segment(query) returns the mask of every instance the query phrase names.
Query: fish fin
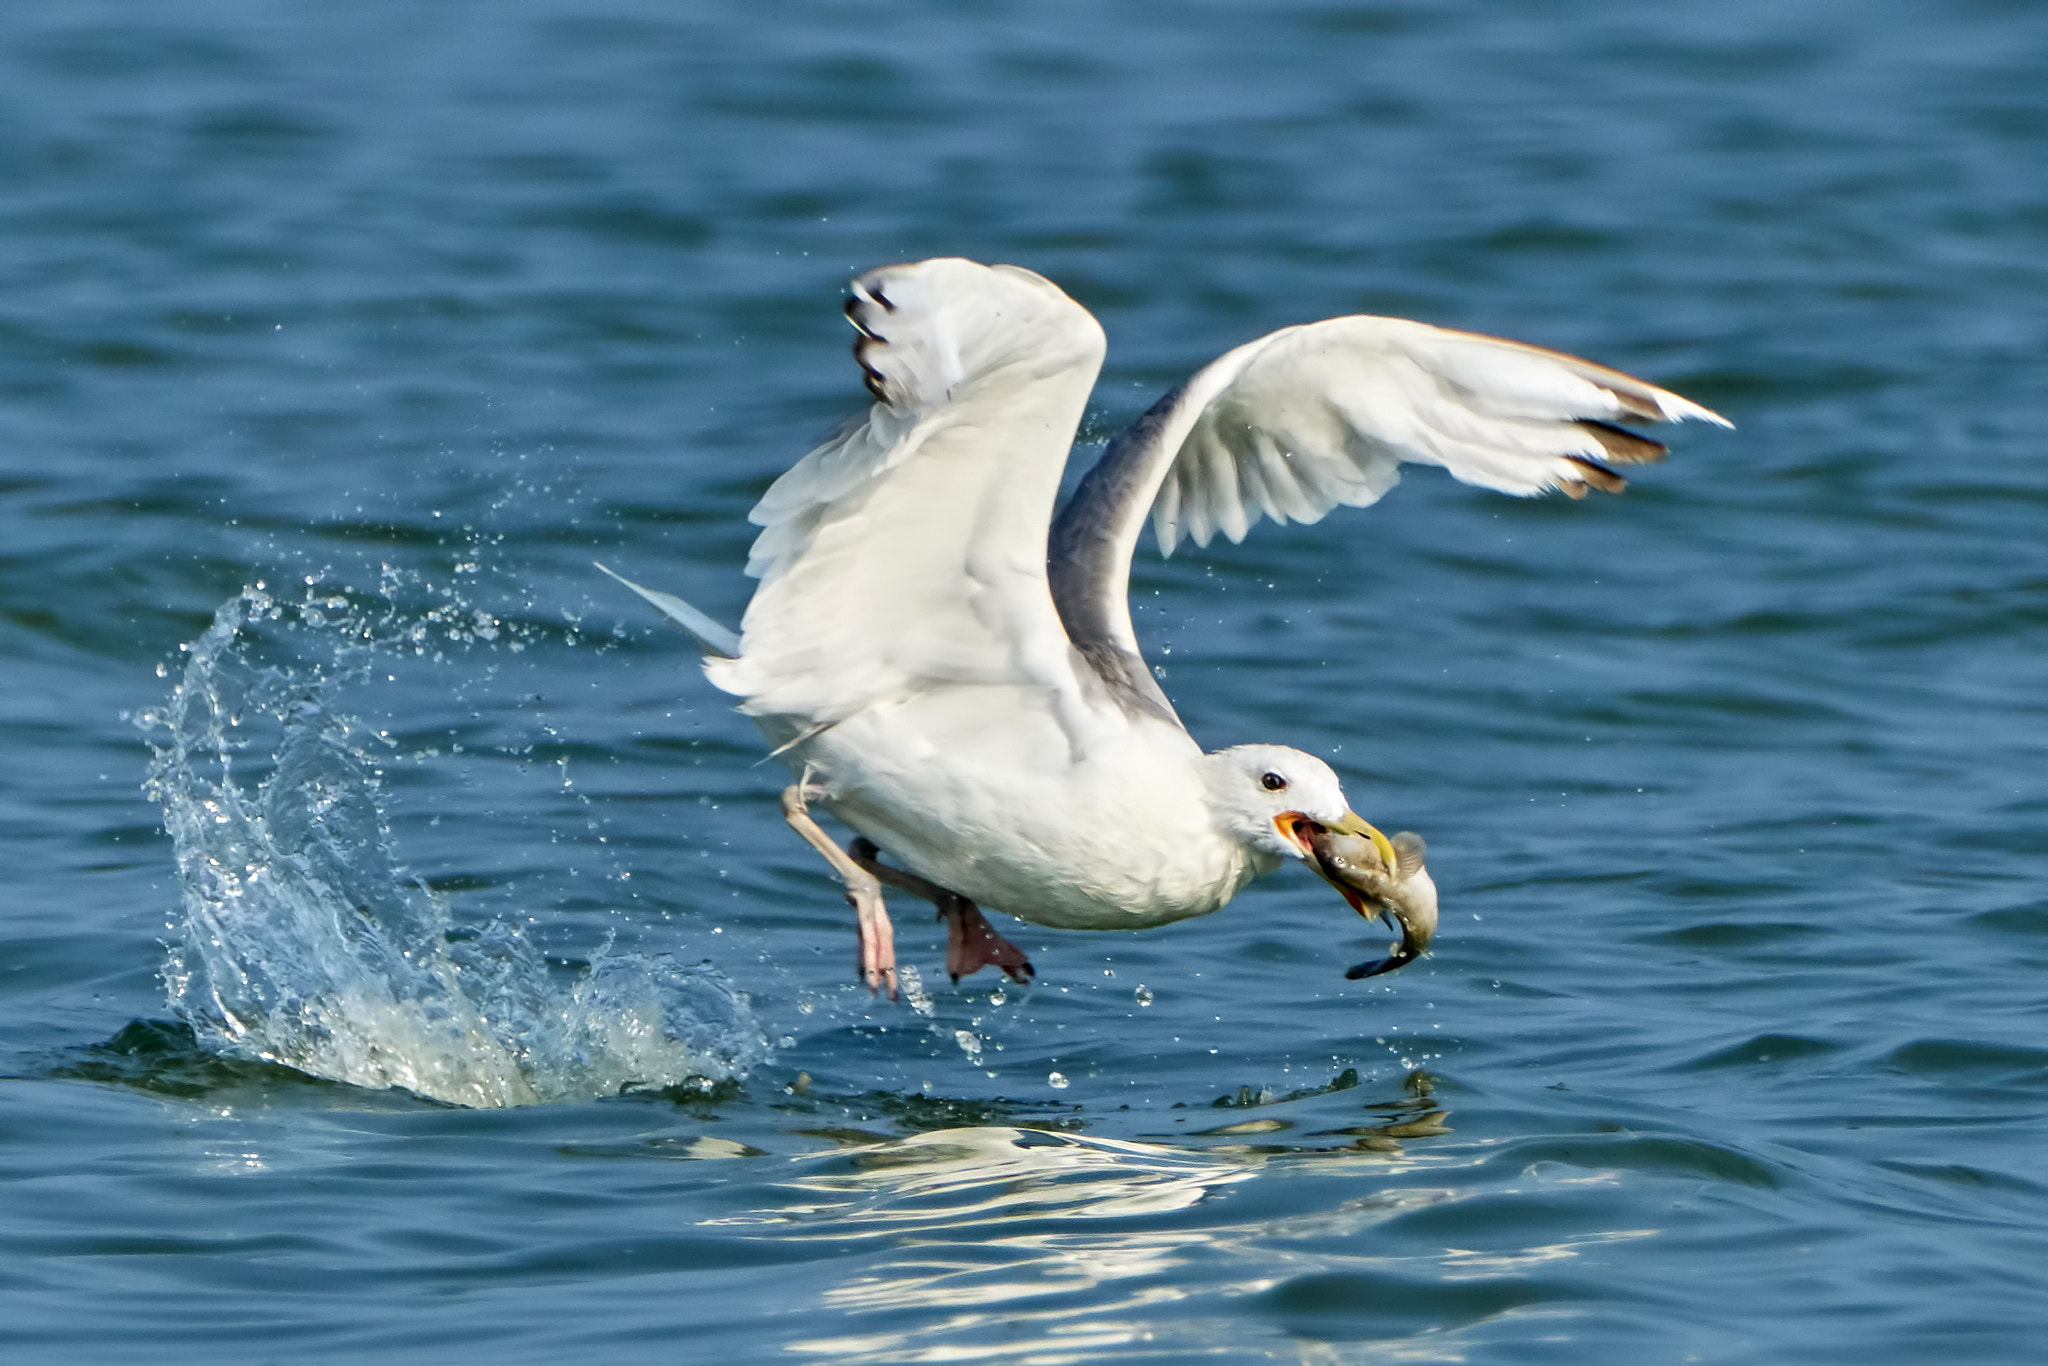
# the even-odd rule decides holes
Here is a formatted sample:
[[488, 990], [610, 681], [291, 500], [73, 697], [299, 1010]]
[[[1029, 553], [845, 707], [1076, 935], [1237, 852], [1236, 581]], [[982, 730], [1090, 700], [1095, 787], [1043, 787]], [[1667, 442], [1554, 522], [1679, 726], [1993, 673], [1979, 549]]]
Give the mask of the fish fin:
[[1389, 841], [1397, 856], [1399, 876], [1404, 880], [1413, 876], [1425, 867], [1426, 845], [1421, 837], [1413, 832], [1404, 831], [1393, 835]]

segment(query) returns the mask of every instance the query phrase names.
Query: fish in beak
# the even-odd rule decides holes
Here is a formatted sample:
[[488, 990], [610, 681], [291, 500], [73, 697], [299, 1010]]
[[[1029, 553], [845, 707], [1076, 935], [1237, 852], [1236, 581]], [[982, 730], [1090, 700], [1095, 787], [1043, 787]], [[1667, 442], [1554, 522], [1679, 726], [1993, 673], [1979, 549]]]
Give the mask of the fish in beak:
[[1425, 952], [1438, 924], [1437, 893], [1425, 866], [1425, 844], [1412, 832], [1400, 832], [1390, 839], [1354, 813], [1348, 812], [1339, 820], [1324, 825], [1293, 812], [1278, 819], [1284, 834], [1303, 851], [1306, 859], [1363, 916], [1399, 926], [1403, 938], [1390, 946], [1390, 957], [1353, 966], [1345, 975], [1353, 981], [1394, 971]]

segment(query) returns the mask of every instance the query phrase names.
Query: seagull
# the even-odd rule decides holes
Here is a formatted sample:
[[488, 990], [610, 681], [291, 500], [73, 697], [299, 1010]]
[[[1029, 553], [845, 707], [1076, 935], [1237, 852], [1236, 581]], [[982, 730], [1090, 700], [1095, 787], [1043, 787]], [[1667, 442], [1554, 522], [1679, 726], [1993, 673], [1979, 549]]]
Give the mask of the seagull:
[[[1622, 490], [1618, 467], [1662, 459], [1667, 448], [1617, 423], [1724, 419], [1691, 401], [1609, 368], [1534, 346], [1390, 317], [1345, 316], [1282, 329], [1226, 352], [1162, 398], [1117, 436], [1055, 517], [1060, 480], [1106, 350], [1098, 320], [1048, 280], [1025, 268], [943, 258], [876, 268], [853, 281], [845, 307], [872, 407], [777, 478], [750, 514], [759, 531], [746, 570], [758, 583], [737, 634], [679, 597], [619, 579], [699, 640], [709, 681], [738, 700], [795, 779], [781, 794], [783, 816], [841, 878], [859, 930], [858, 976], [895, 999], [897, 964], [883, 884], [930, 900], [948, 925], [947, 967], [955, 979], [991, 964], [1020, 982], [1034, 975], [1026, 955], [987, 922], [984, 909], [1060, 929], [1140, 929], [1218, 912], [1254, 877], [1295, 861], [1326, 877], [1362, 915], [1394, 913], [1405, 937], [1388, 961], [1351, 970], [1360, 977], [1409, 961], [1435, 927], [1435, 894], [1414, 836], [1387, 837], [1353, 811], [1332, 768], [1307, 752], [1266, 743], [1204, 751], [1187, 730], [1141, 654], [1127, 603], [1130, 563], [1148, 514], [1161, 551], [1245, 536], [1256, 521], [1315, 523], [1335, 507], [1372, 505], [1398, 483], [1402, 463], [1438, 465], [1459, 481], [1516, 496]], [[856, 833], [844, 849], [815, 820], [821, 808]]]

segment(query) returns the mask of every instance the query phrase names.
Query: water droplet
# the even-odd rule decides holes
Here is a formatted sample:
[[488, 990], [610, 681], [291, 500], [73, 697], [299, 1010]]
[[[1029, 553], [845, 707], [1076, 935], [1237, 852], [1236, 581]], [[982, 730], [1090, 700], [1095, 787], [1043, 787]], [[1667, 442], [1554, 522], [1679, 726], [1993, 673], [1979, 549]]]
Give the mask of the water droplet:
[[915, 1013], [928, 1018], [934, 1014], [934, 1000], [924, 986], [920, 971], [913, 965], [906, 964], [899, 968], [898, 977], [904, 997]]
[[1006, 992], [1000, 987], [996, 987], [991, 991], [988, 999], [992, 1005], [1003, 1005], [1008, 999]]
[[1151, 1005], [1154, 1000], [1154, 994], [1148, 986], [1141, 984], [1135, 989], [1134, 998], [1139, 1006], [1144, 1007]]
[[1069, 1079], [1063, 1074], [1057, 1071], [1051, 1071], [1048, 1075], [1048, 1084], [1055, 1089], [1066, 1089], [1070, 1084]]

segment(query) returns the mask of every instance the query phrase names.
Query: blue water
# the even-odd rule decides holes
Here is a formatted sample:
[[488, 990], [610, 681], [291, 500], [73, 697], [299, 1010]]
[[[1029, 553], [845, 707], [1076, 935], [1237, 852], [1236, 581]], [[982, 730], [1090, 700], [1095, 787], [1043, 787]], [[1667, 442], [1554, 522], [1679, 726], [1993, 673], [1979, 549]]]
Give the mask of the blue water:
[[[94, 3], [0, 6], [0, 841], [0, 1340], [10, 1360], [1855, 1362], [2034, 1361], [2048, 1322], [2048, 786], [2048, 306], [2048, 9], [2019, 3], [1775, 5], [839, 5]], [[1112, 347], [1080, 456], [1214, 354], [1278, 326], [1346, 312], [1388, 312], [1552, 345], [1634, 371], [1726, 413], [1737, 432], [1690, 429], [1619, 498], [1514, 502], [1417, 471], [1381, 506], [1137, 566], [1138, 628], [1180, 711], [1203, 742], [1284, 741], [1330, 757], [1364, 815], [1426, 836], [1445, 921], [1429, 958], [1366, 984], [1340, 975], [1383, 943], [1300, 869], [1278, 874], [1212, 919], [1121, 937], [1023, 929], [1037, 984], [944, 983], [940, 929], [899, 898], [898, 943], [926, 990], [892, 1007], [858, 989], [839, 889], [778, 818], [779, 768], [699, 676], [683, 640], [589, 567], [596, 558], [737, 620], [752, 499], [861, 397], [837, 304], [852, 272], [941, 252], [1030, 265], [1099, 313]]]

